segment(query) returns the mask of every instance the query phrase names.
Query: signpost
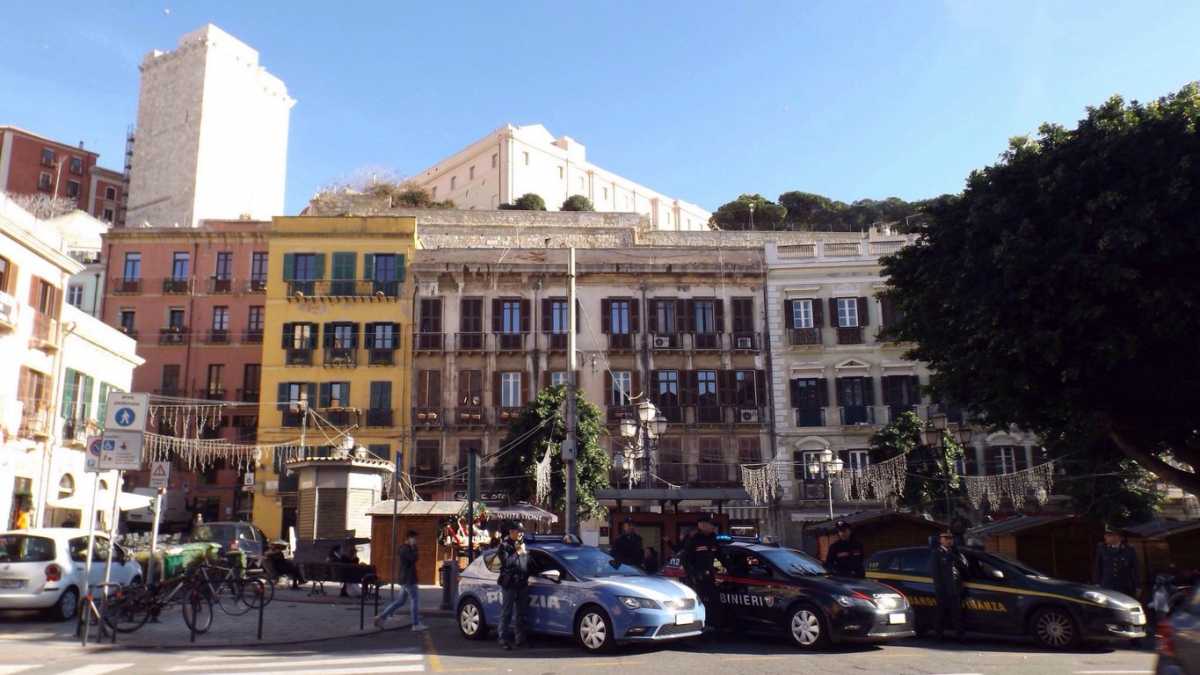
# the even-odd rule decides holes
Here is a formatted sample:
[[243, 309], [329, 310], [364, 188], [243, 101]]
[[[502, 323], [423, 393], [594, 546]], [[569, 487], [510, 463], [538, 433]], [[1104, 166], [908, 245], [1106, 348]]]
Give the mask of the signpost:
[[[148, 416], [149, 398], [147, 394], [135, 394], [110, 391], [108, 395], [103, 439], [98, 465], [100, 469], [117, 469], [110, 523], [108, 554], [105, 567], [103, 592], [106, 596], [111, 577], [112, 559], [118, 522], [120, 517], [119, 498], [122, 492], [123, 474], [125, 470], [140, 470], [142, 466], [142, 454], [144, 438], [144, 430]], [[158, 517], [156, 508], [156, 524]]]
[[153, 508], [153, 520], [147, 576], [147, 582], [152, 583], [155, 575], [157, 543], [161, 514], [162, 497], [169, 485], [170, 467], [170, 462], [164, 461], [152, 462], [149, 480], [149, 486], [156, 489], [156, 493]]

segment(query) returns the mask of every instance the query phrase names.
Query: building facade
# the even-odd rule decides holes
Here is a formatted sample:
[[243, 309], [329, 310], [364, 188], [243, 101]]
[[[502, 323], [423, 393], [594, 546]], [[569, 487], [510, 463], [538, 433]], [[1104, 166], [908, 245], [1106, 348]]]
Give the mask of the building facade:
[[[258, 440], [263, 443], [288, 443], [303, 446], [305, 458], [331, 454], [346, 433], [375, 458], [394, 460], [410, 443], [409, 395], [412, 313], [412, 288], [408, 271], [416, 246], [416, 218], [407, 217], [277, 217], [270, 226], [265, 328], [262, 346], [262, 394], [259, 405]], [[296, 471], [288, 471], [284, 453], [265, 454], [256, 470], [253, 520], [270, 537], [284, 536], [295, 525], [301, 492]]]
[[98, 153], [85, 149], [81, 141], [77, 146], [53, 140], [13, 126], [0, 126], [0, 192], [27, 195], [41, 195], [69, 200], [75, 203], [78, 209], [108, 223], [117, 223], [124, 198], [123, 176], [118, 172], [98, 166]]
[[125, 221], [130, 225], [192, 226], [209, 219], [236, 219], [267, 220], [283, 212], [289, 115], [293, 103], [283, 82], [260, 66], [258, 52], [210, 23], [181, 37], [174, 52], [151, 51], [142, 61], [137, 123], [133, 136], [129, 194]]
[[645, 216], [654, 228], [662, 230], [706, 230], [711, 213], [698, 206], [660, 193], [588, 162], [584, 145], [567, 136], [555, 138], [541, 123], [522, 126], [506, 125], [416, 175], [414, 179], [429, 191], [435, 200], [451, 200], [459, 209], [494, 210], [502, 204], [511, 203], [524, 194], [533, 193], [542, 197], [548, 210], [557, 210], [570, 195], [581, 195], [590, 199], [596, 211], [636, 213]]
[[[225, 412], [216, 426], [204, 430], [205, 437], [252, 442], [256, 436], [261, 369], [261, 350], [266, 321], [266, 296], [268, 261], [268, 224], [260, 222], [206, 222], [199, 228], [114, 228], [104, 235], [103, 264], [106, 292], [101, 314], [105, 322], [136, 341], [144, 362], [133, 374], [132, 391], [149, 393], [161, 399], [186, 399], [219, 402]], [[178, 465], [171, 475], [172, 488], [184, 496], [186, 507], [212, 521], [250, 514], [252, 494], [241, 491], [241, 474], [232, 468], [219, 467], [196, 473]], [[148, 486], [148, 476], [141, 471], [130, 478], [134, 486]], [[174, 436], [178, 431], [164, 420], [156, 431]]]

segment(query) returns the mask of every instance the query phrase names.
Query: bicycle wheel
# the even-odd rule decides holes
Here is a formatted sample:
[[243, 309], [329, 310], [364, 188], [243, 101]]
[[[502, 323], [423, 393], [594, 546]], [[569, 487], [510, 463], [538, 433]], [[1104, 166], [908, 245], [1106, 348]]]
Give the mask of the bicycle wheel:
[[206, 633], [212, 625], [213, 615], [212, 599], [206, 592], [194, 587], [183, 601], [182, 612], [184, 620], [188, 627], [198, 633]]
[[253, 589], [249, 588], [244, 580], [236, 579], [227, 579], [212, 585], [212, 590], [217, 600], [218, 605], [223, 612], [231, 616], [239, 616], [248, 612], [251, 607], [245, 596], [253, 592]]
[[250, 609], [257, 609], [260, 601], [256, 588], [261, 582], [262, 590], [261, 601], [263, 606], [269, 605], [274, 598], [275, 590], [275, 584], [274, 580], [262, 577], [256, 577], [248, 580], [243, 591], [242, 599]]
[[110, 600], [101, 611], [104, 623], [111, 629], [120, 633], [131, 633], [141, 628], [149, 619], [153, 610], [153, 593], [144, 587], [139, 587], [126, 590], [119, 596]]

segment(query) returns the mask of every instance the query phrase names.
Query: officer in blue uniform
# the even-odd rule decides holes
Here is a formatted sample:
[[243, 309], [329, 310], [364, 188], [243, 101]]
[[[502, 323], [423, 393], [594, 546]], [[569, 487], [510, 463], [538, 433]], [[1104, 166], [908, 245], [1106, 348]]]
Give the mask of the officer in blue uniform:
[[523, 646], [526, 640], [525, 611], [529, 604], [529, 556], [523, 540], [524, 534], [524, 527], [519, 521], [508, 523], [505, 528], [508, 536], [499, 547], [500, 571], [498, 579], [502, 597], [502, 609], [498, 632], [499, 643], [507, 650], [511, 650], [514, 645]]

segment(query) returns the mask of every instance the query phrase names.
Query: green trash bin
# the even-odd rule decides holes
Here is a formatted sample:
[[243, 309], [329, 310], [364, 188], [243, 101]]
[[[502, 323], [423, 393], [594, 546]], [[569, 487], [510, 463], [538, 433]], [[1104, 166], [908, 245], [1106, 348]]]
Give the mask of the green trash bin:
[[210, 558], [215, 557], [221, 546], [215, 543], [207, 542], [197, 542], [170, 547], [164, 551], [163, 560], [163, 578], [170, 578], [183, 574], [188, 567], [203, 558]]

